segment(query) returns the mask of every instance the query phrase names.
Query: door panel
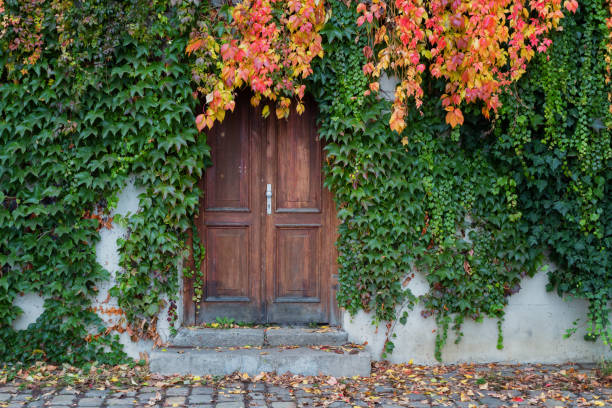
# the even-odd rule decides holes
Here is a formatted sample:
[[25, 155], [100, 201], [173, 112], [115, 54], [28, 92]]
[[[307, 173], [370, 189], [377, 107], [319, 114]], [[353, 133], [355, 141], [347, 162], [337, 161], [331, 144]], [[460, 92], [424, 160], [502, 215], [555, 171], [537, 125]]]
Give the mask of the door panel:
[[208, 188], [205, 195], [206, 210], [245, 211], [249, 211], [249, 166], [250, 168], [249, 135], [250, 127], [249, 116], [252, 111], [248, 106], [240, 106], [235, 113], [230, 115], [222, 126], [215, 127], [210, 133], [208, 140], [215, 154], [212, 155], [212, 166], [206, 170], [206, 184]]
[[248, 290], [249, 286], [249, 226], [238, 227], [232, 226], [208, 226], [206, 240], [208, 249], [207, 265], [209, 284], [206, 301], [249, 301], [249, 296]]
[[[199, 234], [206, 247], [206, 261], [201, 263], [205, 286], [200, 308], [195, 310], [195, 320], [200, 323], [214, 321], [216, 317], [229, 317], [245, 322], [289, 323], [330, 322], [333, 309], [330, 284], [335, 265], [334, 233], [336, 226], [333, 200], [330, 192], [322, 186], [322, 144], [317, 135], [315, 103], [309, 99], [305, 100], [305, 112], [300, 116], [293, 110], [288, 119], [262, 118], [260, 109], [251, 108], [249, 94], [243, 94], [237, 99], [236, 110], [210, 132], [209, 139], [213, 164], [207, 171], [202, 184], [205, 194], [199, 220]], [[270, 185], [270, 212], [266, 204], [266, 185]]]
[[316, 107], [312, 99], [305, 99], [305, 113], [298, 115], [293, 109], [288, 119], [269, 119], [266, 129], [267, 147], [266, 151], [267, 167], [266, 179], [273, 182], [273, 195], [276, 199], [272, 214], [266, 215], [266, 281], [273, 285], [266, 285], [267, 317], [270, 322], [289, 323], [329, 322], [329, 289], [331, 269], [330, 259], [334, 249], [333, 243], [329, 242], [332, 231], [326, 216], [329, 210], [331, 195], [323, 198], [322, 179], [322, 145], [318, 137], [316, 123]]
[[277, 226], [275, 239], [276, 243], [275, 291], [274, 302], [320, 302], [319, 287], [319, 269], [318, 265], [320, 244], [319, 240], [320, 226]]
[[253, 198], [263, 193], [256, 175], [261, 172], [260, 147], [262, 143], [258, 115], [251, 106], [247, 97], [242, 95], [237, 101], [235, 111], [227, 116], [223, 123], [210, 131], [208, 137], [213, 165], [207, 169], [203, 187], [204, 197], [200, 212], [199, 231], [200, 239], [204, 243], [206, 258], [200, 267], [205, 280], [199, 311], [196, 307], [196, 321], [201, 322], [214, 321], [216, 317], [232, 317], [238, 321], [257, 322], [264, 320], [265, 307], [262, 303], [261, 234], [261, 201]]
[[311, 117], [311, 112], [304, 112], [302, 116], [293, 113], [289, 119], [276, 121], [276, 134], [281, 136], [276, 138], [277, 148], [276, 161], [276, 170], [274, 174], [276, 181], [276, 210], [282, 212], [300, 211], [321, 212], [321, 145], [316, 133], [316, 118]]

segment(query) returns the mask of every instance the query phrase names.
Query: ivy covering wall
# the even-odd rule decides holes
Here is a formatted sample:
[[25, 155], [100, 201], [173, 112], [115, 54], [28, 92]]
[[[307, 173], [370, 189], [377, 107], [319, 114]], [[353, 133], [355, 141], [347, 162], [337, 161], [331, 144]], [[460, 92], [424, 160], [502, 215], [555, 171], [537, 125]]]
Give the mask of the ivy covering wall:
[[[333, 0], [326, 2], [327, 18], [320, 31], [324, 56], [312, 60], [312, 74], [300, 79], [319, 104], [320, 136], [327, 141], [326, 184], [334, 194], [340, 219], [338, 303], [349, 312], [371, 311], [375, 322], [390, 329], [419, 301], [438, 325], [435, 357], [440, 359], [449, 329], [461, 334], [461, 324], [467, 319], [495, 318], [500, 322], [498, 347], [503, 345], [501, 325], [509, 296], [520, 290], [521, 280], [539, 270], [545, 253], [560, 267], [549, 272], [550, 290], [589, 301], [589, 314], [585, 316], [590, 340], [610, 342], [612, 335], [608, 318], [612, 296], [612, 165], [612, 114], [610, 110], [608, 5], [602, 1], [581, 1], [576, 14], [566, 16], [547, 53], [534, 58], [526, 75], [505, 93], [496, 117], [484, 119], [477, 104], [463, 107], [464, 124], [451, 130], [440, 97], [444, 94], [445, 82], [424, 74], [421, 86], [426, 91], [421, 110], [409, 109], [401, 135], [389, 129], [392, 103], [372, 93], [363, 68], [367, 61], [362, 49], [368, 44], [366, 27], [357, 25], [357, 4]], [[0, 40], [0, 361], [117, 362], [126, 359], [114, 334], [126, 331], [134, 338], [159, 339], [156, 328], [159, 317], [175, 320], [179, 265], [187, 252], [186, 241], [201, 194], [196, 185], [210, 159], [205, 134], [196, 130], [196, 117], [207, 97], [194, 98], [193, 91], [203, 92], [202, 73], [222, 71], [218, 48], [193, 46], [199, 38], [228, 38], [229, 10], [223, 9], [221, 19], [202, 22], [198, 16], [214, 14], [205, 2], [87, 1], [0, 1], [2, 25]], [[95, 249], [100, 229], [110, 227], [110, 212], [131, 175], [143, 190], [138, 213], [113, 221], [125, 224], [128, 235], [119, 241], [121, 271], [111, 292], [120, 309], [107, 311], [121, 318], [115, 326], [107, 328], [91, 305], [99, 284], [111, 277], [96, 261]], [[11, 325], [22, 311], [13, 304], [20, 293], [39, 293], [45, 300], [43, 314], [24, 331], [13, 330]], [[418, 300], [406, 287], [416, 270], [425, 275], [431, 289]], [[170, 317], [159, 314], [169, 305]], [[385, 352], [394, 348], [391, 336]]]
[[[19, 54], [7, 52], [9, 47], [3, 42], [0, 113], [0, 264], [0, 360], [27, 362], [40, 359], [77, 364], [92, 361], [115, 363], [126, 359], [115, 333], [127, 331], [135, 338], [159, 338], [156, 330], [157, 316], [169, 298], [172, 303], [178, 296], [178, 264], [185, 247], [185, 235], [200, 198], [196, 184], [207, 164], [208, 149], [204, 135], [199, 135], [194, 125], [196, 100], [192, 97], [190, 71], [183, 57], [188, 38], [180, 35], [180, 10], [158, 15], [164, 9], [150, 10], [144, 2], [89, 2], [59, 10], [38, 3], [45, 18], [41, 23], [48, 42], [35, 65], [20, 65]], [[91, 306], [99, 283], [111, 277], [96, 261], [95, 249], [100, 229], [110, 227], [109, 213], [131, 174], [137, 184], [145, 188], [138, 213], [123, 221], [129, 234], [119, 242], [121, 272], [116, 277], [116, 285], [111, 291], [121, 309], [100, 307], [102, 313], [120, 318], [115, 327], [106, 327]], [[44, 313], [24, 331], [14, 331], [10, 325], [22, 311], [12, 304], [20, 293], [38, 293], [44, 298]], [[59, 41], [65, 31], [57, 33], [57, 13], [61, 13], [72, 36], [69, 47]], [[26, 13], [27, 2], [7, 2], [5, 6]]]
[[[367, 60], [361, 51], [367, 43], [366, 33], [350, 25], [356, 15], [338, 4], [326, 28], [326, 57], [316, 66], [314, 78], [320, 111], [321, 136], [328, 140], [327, 184], [335, 193], [341, 222], [338, 245], [341, 264], [339, 302], [352, 314], [361, 309], [374, 312], [375, 323], [385, 323], [390, 336], [394, 320], [402, 321], [417, 300], [406, 286], [416, 270], [424, 273], [431, 289], [420, 300], [426, 308], [422, 316], [435, 318], [439, 328], [436, 335], [436, 357], [440, 360], [450, 327], [462, 338], [461, 325], [467, 319], [497, 318], [498, 322], [498, 348], [504, 347], [501, 326], [509, 296], [520, 291], [521, 280], [541, 269], [545, 252], [560, 268], [549, 271], [549, 290], [589, 301], [589, 314], [585, 318], [589, 340], [600, 339], [608, 344], [612, 338], [608, 319], [612, 294], [612, 220], [610, 187], [612, 174], [612, 124], [606, 56], [606, 3], [585, 1], [576, 15], [564, 17], [564, 30], [556, 35], [549, 53], [537, 57], [526, 77], [504, 95], [503, 107], [493, 122], [483, 119], [477, 105], [466, 109], [464, 126], [452, 130], [445, 122], [445, 110], [438, 98], [445, 92], [444, 82], [426, 78], [427, 97], [421, 110], [411, 109], [402, 134], [393, 133], [388, 126], [391, 110], [390, 102], [374, 97], [363, 97], [369, 86], [362, 69]], [[392, 337], [387, 338], [385, 352], [393, 351]]]

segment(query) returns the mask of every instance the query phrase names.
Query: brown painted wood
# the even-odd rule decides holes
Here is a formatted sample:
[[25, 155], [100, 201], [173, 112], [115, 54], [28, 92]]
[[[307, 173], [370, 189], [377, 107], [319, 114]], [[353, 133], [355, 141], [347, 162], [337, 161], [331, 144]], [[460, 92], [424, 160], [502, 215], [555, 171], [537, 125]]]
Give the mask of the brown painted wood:
[[330, 322], [330, 281], [333, 247], [332, 236], [328, 216], [330, 209], [328, 194], [323, 188], [322, 169], [322, 144], [318, 137], [316, 123], [317, 110], [313, 101], [307, 97], [305, 102], [306, 110], [301, 116], [293, 110], [288, 119], [269, 118], [266, 129], [266, 183], [272, 183], [273, 197], [272, 214], [266, 216], [266, 236], [265, 245], [267, 318], [269, 322], [290, 323]]
[[[259, 110], [250, 107], [248, 95], [241, 95], [236, 105], [236, 111], [210, 132], [209, 140], [213, 164], [206, 172], [199, 234], [206, 247], [206, 261], [202, 267], [206, 277], [206, 290], [196, 320], [200, 322], [211, 321], [218, 316], [231, 317], [239, 321], [281, 323], [331, 322], [336, 320], [335, 298], [332, 299], [331, 277], [336, 271], [335, 231], [337, 226], [332, 195], [323, 185], [322, 167], [323, 147], [317, 135], [315, 102], [307, 98], [305, 112], [300, 116], [293, 110], [288, 119], [262, 118]], [[272, 214], [266, 214], [266, 184], [272, 187]]]
[[261, 233], [262, 218], [261, 209], [262, 200], [257, 198], [263, 194], [259, 178], [261, 171], [260, 147], [262, 143], [259, 115], [250, 105], [248, 95], [242, 95], [237, 101], [235, 112], [228, 115], [222, 124], [213, 128], [208, 134], [208, 142], [211, 147], [212, 166], [206, 170], [203, 203], [200, 216], [199, 233], [206, 250], [206, 257], [201, 266], [204, 277], [204, 291], [197, 317], [197, 322], [214, 321], [216, 317], [233, 317], [238, 321], [255, 322], [264, 320], [264, 306], [262, 302]]

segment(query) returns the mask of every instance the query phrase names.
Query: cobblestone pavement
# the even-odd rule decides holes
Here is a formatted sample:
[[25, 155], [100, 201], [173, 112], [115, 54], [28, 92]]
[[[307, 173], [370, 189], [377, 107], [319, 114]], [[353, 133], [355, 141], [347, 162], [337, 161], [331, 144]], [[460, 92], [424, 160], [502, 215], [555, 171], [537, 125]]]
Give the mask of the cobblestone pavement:
[[142, 407], [157, 408], [184, 407], [207, 408], [295, 408], [321, 407], [340, 408], [375, 407], [389, 408], [400, 407], [530, 407], [580, 407], [595, 406], [612, 407], [612, 386], [609, 379], [596, 379], [593, 370], [573, 366], [568, 369], [563, 367], [523, 366], [473, 366], [469, 369], [445, 366], [431, 367], [402, 365], [374, 369], [373, 377], [338, 379], [330, 377], [267, 376], [257, 381], [237, 374], [223, 378], [210, 378], [191, 385], [156, 382], [158, 386], [131, 384], [112, 385], [108, 381], [73, 387], [69, 386], [51, 387], [24, 382], [11, 385], [0, 385], [0, 408], [42, 407], [125, 408]]

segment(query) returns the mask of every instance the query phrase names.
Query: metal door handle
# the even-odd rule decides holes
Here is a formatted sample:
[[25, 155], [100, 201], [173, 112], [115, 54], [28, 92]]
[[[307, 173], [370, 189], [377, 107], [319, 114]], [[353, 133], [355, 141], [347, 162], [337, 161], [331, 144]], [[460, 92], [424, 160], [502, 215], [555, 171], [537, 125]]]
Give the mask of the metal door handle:
[[267, 214], [271, 214], [272, 212], [272, 201], [271, 203], [272, 195], [272, 189], [271, 184], [267, 184], [266, 193], [266, 208]]

